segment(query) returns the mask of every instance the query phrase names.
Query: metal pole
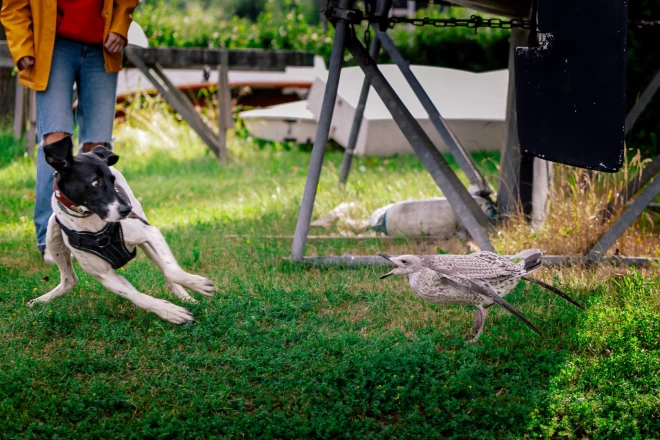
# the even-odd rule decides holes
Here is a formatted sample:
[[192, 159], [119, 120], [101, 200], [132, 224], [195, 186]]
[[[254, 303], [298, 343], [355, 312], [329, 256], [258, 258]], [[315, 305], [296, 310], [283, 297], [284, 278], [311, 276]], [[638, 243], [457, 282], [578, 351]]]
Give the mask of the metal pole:
[[506, 138], [502, 150], [500, 169], [500, 174], [497, 197], [498, 213], [500, 217], [518, 214], [521, 200], [521, 184], [520, 180], [521, 158], [517, 127], [517, 116], [515, 98], [515, 74], [514, 63], [516, 47], [524, 45], [528, 38], [529, 31], [511, 28], [509, 59], [508, 64], [509, 75], [507, 103], [507, 121]]
[[364, 72], [368, 76], [373, 87], [387, 107], [393, 118], [417, 155], [445, 196], [463, 224], [480, 249], [492, 251], [493, 247], [484, 229], [490, 226], [490, 222], [447, 163], [419, 124], [408, 110], [386, 79], [373, 60], [369, 58], [367, 51], [353, 35], [347, 37], [346, 45], [353, 57]]
[[600, 239], [588, 253], [586, 257], [588, 261], [597, 261], [601, 260], [606, 252], [613, 246], [616, 241], [632, 224], [641, 214], [646, 207], [660, 194], [660, 178], [656, 178], [647, 188], [632, 204]]
[[[656, 174], [660, 173], [660, 154], [652, 162], [643, 169], [640, 176], [629, 181], [625, 188], [619, 191], [616, 196], [601, 213], [604, 220], [608, 220], [612, 215], [614, 211], [615, 203], [623, 205], [653, 178]], [[660, 71], [658, 71], [652, 80], [645, 89], [635, 105], [629, 112], [625, 121], [625, 134], [627, 135], [638, 118], [642, 113], [660, 86]]]
[[[319, 180], [336, 100], [345, 46], [345, 40], [348, 28], [348, 21], [339, 18], [336, 24], [335, 36], [328, 71], [328, 75], [322, 107], [318, 122], [316, 135], [308, 170], [307, 179], [298, 218], [292, 246], [291, 259], [295, 261], [301, 261], [304, 255], [304, 250], [308, 234]], [[339, 7], [344, 9], [352, 6], [354, 0], [340, 0]]]
[[613, 199], [601, 213], [601, 215], [606, 222], [614, 213], [616, 204], [623, 206], [643, 187], [657, 174], [660, 173], [660, 154], [649, 164], [643, 169], [639, 177], [635, 177], [629, 181], [625, 188], [619, 191]]
[[[358, 138], [371, 85], [368, 77], [365, 75], [363, 82], [358, 104], [356, 108], [353, 122], [347, 145], [344, 153], [339, 180], [340, 186], [344, 185], [347, 181], [352, 163], [356, 142]], [[369, 54], [373, 60], [377, 60], [380, 49], [380, 41], [377, 36], [372, 40]]]
[[629, 112], [625, 120], [625, 134], [627, 135], [632, 128], [638, 118], [642, 113], [660, 86], [660, 69], [649, 84], [645, 89], [634, 106]]
[[398, 67], [427, 113], [434, 127], [441, 137], [462, 170], [466, 175], [471, 184], [490, 194], [492, 191], [472, 160], [470, 156], [460, 143], [458, 139], [438, 110], [412, 71], [409, 65], [400, 53], [386, 32], [377, 31], [377, 37], [381, 41], [383, 48], [393, 60]]
[[[378, 256], [358, 256], [347, 255], [343, 256], [331, 256], [305, 257], [302, 262], [305, 265], [315, 267], [364, 267], [371, 266], [375, 267], [382, 266], [391, 268], [393, 264]], [[543, 266], [550, 266], [577, 265], [586, 264], [590, 262], [587, 258], [581, 255], [543, 255]], [[658, 264], [660, 260], [656, 258], [640, 257], [622, 257], [615, 256], [605, 258], [599, 261], [606, 263], [623, 264], [633, 266], [643, 266], [653, 264]]]

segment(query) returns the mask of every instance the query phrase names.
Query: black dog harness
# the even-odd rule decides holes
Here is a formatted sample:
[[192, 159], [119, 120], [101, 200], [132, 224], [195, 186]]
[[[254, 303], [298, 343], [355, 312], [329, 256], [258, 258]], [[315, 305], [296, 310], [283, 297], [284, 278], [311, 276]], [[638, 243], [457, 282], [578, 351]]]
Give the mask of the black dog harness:
[[[117, 222], [107, 223], [105, 227], [98, 232], [74, 231], [64, 226], [56, 216], [57, 222], [67, 237], [71, 246], [76, 249], [94, 254], [106, 261], [116, 270], [124, 266], [136, 256], [136, 248], [131, 253], [125, 246], [121, 224]], [[57, 171], [54, 175], [53, 188], [56, 200], [64, 212], [73, 217], [84, 218], [92, 215], [94, 213], [82, 209], [64, 195], [59, 189], [57, 182]], [[125, 191], [119, 185], [114, 188], [128, 204], [129, 198]], [[134, 218], [149, 226], [148, 222], [131, 211], [128, 218]], [[78, 213], [78, 215], [68, 212], [65, 208]]]
[[101, 258], [109, 263], [113, 269], [118, 269], [124, 266], [136, 256], [136, 250], [129, 252], [124, 243], [121, 224], [118, 222], [108, 223], [104, 228], [97, 232], [78, 231], [74, 231], [64, 226], [56, 216], [56, 221], [68, 238], [70, 245], [74, 248], [83, 251], [91, 253]]

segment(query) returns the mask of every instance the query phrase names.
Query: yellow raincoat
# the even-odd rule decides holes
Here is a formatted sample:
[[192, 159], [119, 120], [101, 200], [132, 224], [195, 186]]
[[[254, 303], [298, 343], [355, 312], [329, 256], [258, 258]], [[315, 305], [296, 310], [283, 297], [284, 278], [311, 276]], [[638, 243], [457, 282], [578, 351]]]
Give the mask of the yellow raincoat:
[[[47, 88], [56, 33], [57, 9], [57, 0], [2, 0], [2, 8], [0, 12], [0, 20], [5, 28], [9, 49], [15, 64], [22, 58], [26, 56], [33, 56], [35, 61], [33, 67], [19, 72], [19, 82], [24, 86], [37, 91], [43, 91]], [[104, 41], [111, 31], [126, 38], [132, 20], [132, 14], [140, 0], [103, 0], [102, 15], [104, 19], [104, 30], [103, 35]], [[122, 52], [111, 54], [104, 50], [105, 68], [107, 72], [119, 72], [122, 67]]]

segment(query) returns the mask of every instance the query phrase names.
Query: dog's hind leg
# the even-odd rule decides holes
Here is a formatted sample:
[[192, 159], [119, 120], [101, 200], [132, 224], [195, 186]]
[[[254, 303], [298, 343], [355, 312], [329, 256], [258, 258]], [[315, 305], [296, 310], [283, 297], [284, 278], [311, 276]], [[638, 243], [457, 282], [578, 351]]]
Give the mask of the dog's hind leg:
[[78, 280], [73, 268], [71, 260], [71, 253], [64, 243], [60, 226], [55, 220], [55, 215], [52, 215], [49, 221], [47, 229], [46, 245], [50, 252], [60, 271], [61, 280], [57, 287], [56, 287], [48, 293], [32, 300], [26, 304], [30, 307], [39, 302], [46, 303], [59, 296], [63, 295], [69, 291], [77, 284]]
[[[194, 298], [190, 296], [183, 286], [180, 285], [167, 278], [166, 277], [167, 288], [173, 293], [182, 300], [194, 303], [198, 302]], [[156, 265], [164, 275], [166, 271], [165, 263], [161, 260], [159, 256], [151, 247], [150, 243], [144, 243], [139, 246], [145, 253]]]
[[206, 296], [212, 296], [215, 292], [215, 287], [211, 281], [203, 277], [185, 272], [179, 265], [176, 260], [162, 234], [158, 229], [152, 226], [145, 226], [148, 237], [146, 242], [157, 255], [162, 263], [162, 270], [163, 274], [167, 280], [175, 283]]

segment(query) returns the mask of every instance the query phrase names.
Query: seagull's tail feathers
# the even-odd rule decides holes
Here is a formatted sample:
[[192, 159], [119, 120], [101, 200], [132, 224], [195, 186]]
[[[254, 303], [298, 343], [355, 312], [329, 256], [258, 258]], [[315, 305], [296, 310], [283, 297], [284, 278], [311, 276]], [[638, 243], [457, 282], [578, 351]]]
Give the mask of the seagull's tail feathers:
[[543, 253], [538, 249], [528, 249], [520, 252], [512, 258], [514, 261], [521, 262], [524, 273], [529, 273], [537, 269], [541, 266], [542, 262], [542, 257]]
[[577, 307], [583, 310], [586, 310], [585, 307], [557, 288], [542, 281], [528, 276], [523, 276], [522, 279], [536, 284], [563, 298], [567, 301], [573, 304]]

